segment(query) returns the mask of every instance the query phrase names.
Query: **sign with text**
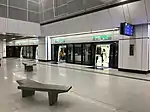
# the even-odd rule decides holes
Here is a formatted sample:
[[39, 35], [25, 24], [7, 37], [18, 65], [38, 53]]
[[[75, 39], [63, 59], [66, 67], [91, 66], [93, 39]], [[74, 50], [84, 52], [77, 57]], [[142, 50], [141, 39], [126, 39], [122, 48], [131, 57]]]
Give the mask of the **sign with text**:
[[65, 39], [55, 39], [55, 43], [65, 43]]
[[92, 37], [94, 41], [99, 40], [111, 40], [112, 39], [112, 35], [110, 34], [106, 35], [93, 36]]

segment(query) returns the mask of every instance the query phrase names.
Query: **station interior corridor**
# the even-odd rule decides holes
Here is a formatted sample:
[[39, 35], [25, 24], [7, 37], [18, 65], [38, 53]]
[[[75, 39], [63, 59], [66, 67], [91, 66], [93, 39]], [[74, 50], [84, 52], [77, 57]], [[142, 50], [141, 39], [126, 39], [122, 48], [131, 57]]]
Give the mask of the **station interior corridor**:
[[[150, 81], [145, 81], [115, 76], [105, 75], [98, 73], [92, 73], [87, 71], [83, 71], [58, 67], [51, 66], [39, 64], [34, 67], [34, 72], [24, 72], [24, 68], [22, 62], [28, 60], [12, 59], [2, 59], [2, 65], [0, 68], [0, 86], [1, 90], [0, 101], [0, 112], [58, 112], [149, 112], [150, 108]], [[21, 91], [17, 89], [17, 85], [16, 80], [21, 79], [26, 79], [26, 78], [34, 80], [46, 84], [52, 84], [69, 85], [73, 86], [70, 92], [60, 95], [58, 101], [57, 105], [53, 106], [49, 106], [48, 103], [47, 93], [40, 92], [36, 92], [36, 96], [22, 99], [21, 95]]]

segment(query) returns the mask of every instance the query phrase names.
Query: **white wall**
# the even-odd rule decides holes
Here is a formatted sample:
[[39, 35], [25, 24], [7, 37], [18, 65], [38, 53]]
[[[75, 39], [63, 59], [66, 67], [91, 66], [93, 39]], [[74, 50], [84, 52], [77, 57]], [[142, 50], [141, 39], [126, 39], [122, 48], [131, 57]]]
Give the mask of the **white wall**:
[[[148, 45], [148, 49], [149, 53], [148, 51], [149, 58], [148, 63], [149, 61], [149, 71], [150, 69], [150, 39], [149, 37]], [[150, 25], [148, 25], [148, 35], [150, 38]]]
[[50, 37], [47, 37], [43, 38], [39, 38], [38, 51], [38, 59], [41, 60], [45, 60], [46, 61], [51, 60], [51, 41]]
[[[77, 35], [63, 36], [57, 37], [59, 36], [53, 37], [52, 38], [52, 44], [61, 44], [58, 42], [55, 41], [61, 39], [65, 40], [64, 41], [60, 43], [62, 44], [69, 43], [80, 43], [89, 42], [93, 42], [108, 41], [119, 41], [119, 39], [121, 36], [119, 30], [115, 30], [117, 31], [104, 31], [106, 32], [102, 31], [104, 32], [93, 33], [85, 34]], [[97, 39], [99, 40], [93, 40], [93, 38], [91, 37], [96, 36], [102, 36], [103, 35], [112, 35], [112, 38], [109, 40], [103, 40]]]
[[6, 41], [1, 42], [3, 43], [3, 52], [2, 50], [3, 54], [3, 57], [6, 57]]
[[[147, 71], [149, 70], [148, 66], [149, 68], [148, 57], [149, 59], [148, 54], [148, 37], [147, 39], [145, 38], [141, 38], [139, 39], [132, 39], [120, 40], [119, 43], [119, 68], [127, 69], [136, 70]], [[130, 44], [134, 44], [135, 46], [134, 56], [130, 56], [129, 53], [129, 48]]]
[[51, 36], [58, 35], [75, 33], [86, 32], [92, 32], [92, 31], [108, 29], [119, 27], [121, 22], [126, 22], [124, 21], [134, 24], [141, 24], [150, 22], [150, 12], [149, 14], [150, 6], [150, 0], [142, 0], [140, 1], [131, 3], [115, 7], [97, 12], [82, 16], [66, 20], [59, 22], [54, 23], [42, 26], [41, 27], [43, 36]]
[[3, 56], [3, 43], [4, 42], [0, 41], [0, 60]]
[[[140, 26], [136, 26], [135, 29], [136, 34], [135, 37], [133, 37], [123, 36], [123, 38], [119, 40], [119, 68], [135, 70], [146, 71], [150, 70], [149, 69], [149, 47], [148, 49], [149, 44], [148, 27], [148, 25], [138, 25]], [[135, 47], [134, 52], [134, 56], [130, 56], [129, 54], [130, 44], [133, 44]]]
[[38, 41], [39, 43], [38, 38], [32, 38], [30, 39], [26, 39], [14, 40], [6, 43], [8, 47], [9, 46], [16, 46], [29, 45], [38, 45]]
[[41, 36], [40, 25], [41, 24], [24, 21], [18, 20], [13, 19], [5, 18], [0, 17], [0, 25], [1, 23], [0, 28], [0, 33], [18, 33], [24, 35], [28, 35], [32, 36], [34, 35]]

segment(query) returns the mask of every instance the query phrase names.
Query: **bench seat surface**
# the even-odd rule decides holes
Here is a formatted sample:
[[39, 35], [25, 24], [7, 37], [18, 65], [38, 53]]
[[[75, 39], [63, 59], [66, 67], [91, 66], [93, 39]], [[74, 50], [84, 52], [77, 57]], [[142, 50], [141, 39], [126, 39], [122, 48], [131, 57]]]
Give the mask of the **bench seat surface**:
[[23, 65], [28, 66], [36, 66], [38, 64], [34, 63], [22, 63]]
[[66, 92], [67, 92], [73, 87], [69, 86], [58, 85], [50, 84], [43, 84], [32, 80], [24, 79], [22, 80], [17, 80], [17, 83], [21, 86], [18, 86], [18, 89], [25, 89], [30, 90], [34, 89], [36, 91], [54, 91], [59, 93]]

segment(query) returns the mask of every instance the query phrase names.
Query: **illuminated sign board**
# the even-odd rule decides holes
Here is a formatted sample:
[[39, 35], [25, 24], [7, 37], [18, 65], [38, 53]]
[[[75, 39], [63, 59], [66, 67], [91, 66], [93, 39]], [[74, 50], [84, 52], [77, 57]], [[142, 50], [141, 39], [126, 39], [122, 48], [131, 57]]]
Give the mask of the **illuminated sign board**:
[[134, 34], [134, 26], [132, 24], [126, 23], [121, 23], [120, 28], [120, 34], [129, 36], [133, 36]]
[[65, 43], [65, 39], [55, 39], [55, 43]]
[[112, 35], [110, 34], [106, 35], [102, 35], [96, 36], [92, 36], [93, 40], [111, 40], [112, 39]]

